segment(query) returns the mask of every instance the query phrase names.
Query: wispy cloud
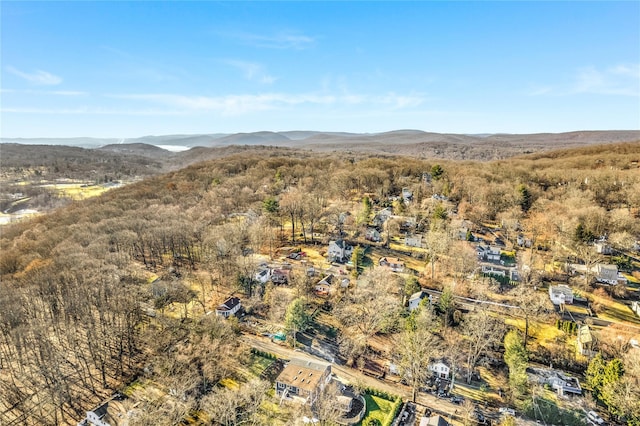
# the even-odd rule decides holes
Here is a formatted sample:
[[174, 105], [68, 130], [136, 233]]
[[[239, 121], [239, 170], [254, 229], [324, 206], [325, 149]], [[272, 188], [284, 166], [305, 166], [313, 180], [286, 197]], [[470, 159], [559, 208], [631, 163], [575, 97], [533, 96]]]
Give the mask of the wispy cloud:
[[603, 69], [599, 69], [592, 66], [579, 69], [574, 76], [572, 81], [567, 84], [554, 86], [550, 85], [538, 86], [525, 92], [530, 96], [565, 96], [581, 94], [590, 94], [616, 96], [621, 96], [640, 97], [640, 64], [633, 64], [631, 65], [619, 65]]
[[108, 96], [114, 98], [148, 102], [159, 104], [178, 110], [203, 111], [216, 111], [223, 114], [234, 115], [260, 111], [279, 109], [294, 106], [333, 106], [337, 107], [359, 105], [382, 107], [393, 110], [416, 107], [423, 103], [425, 99], [423, 96], [414, 94], [400, 95], [392, 92], [382, 96], [362, 94], [337, 95], [318, 93], [287, 94], [283, 93], [265, 93], [263, 94], [241, 94], [216, 97], [202, 96], [193, 96], [170, 94], [113, 94]]
[[25, 72], [17, 69], [11, 66], [7, 66], [6, 69], [9, 72], [25, 80], [31, 84], [38, 85], [57, 85], [62, 82], [62, 78], [48, 72], [41, 70], [37, 70], [33, 72]]
[[22, 108], [2, 107], [0, 112], [4, 113], [27, 114], [56, 115], [118, 115], [151, 116], [184, 115], [185, 111], [149, 109], [109, 109], [92, 107], [70, 108], [48, 108], [28, 107]]
[[277, 49], [289, 49], [300, 50], [310, 48], [315, 44], [317, 38], [306, 35], [290, 32], [280, 32], [273, 34], [260, 34], [245, 32], [233, 32], [229, 33], [223, 33], [224, 36], [235, 39], [244, 44], [262, 48]]
[[78, 96], [86, 96], [90, 93], [83, 91], [59, 90], [33, 90], [29, 89], [25, 90], [11, 89], [6, 89], [2, 88], [4, 89], [0, 89], [0, 92], [5, 93], [14, 93], [27, 94], [42, 95], [65, 96], [71, 96], [69, 97]]
[[258, 63], [244, 61], [231, 59], [227, 59], [220, 61], [223, 63], [241, 71], [243, 75], [247, 80], [260, 82], [266, 84], [271, 84], [276, 81], [275, 77], [271, 75], [265, 70], [264, 66]]
[[620, 65], [603, 70], [599, 70], [594, 67], [583, 68], [578, 74], [577, 81], [574, 90], [577, 93], [587, 93], [609, 95], [634, 96], [640, 96], [640, 63], [633, 65]]

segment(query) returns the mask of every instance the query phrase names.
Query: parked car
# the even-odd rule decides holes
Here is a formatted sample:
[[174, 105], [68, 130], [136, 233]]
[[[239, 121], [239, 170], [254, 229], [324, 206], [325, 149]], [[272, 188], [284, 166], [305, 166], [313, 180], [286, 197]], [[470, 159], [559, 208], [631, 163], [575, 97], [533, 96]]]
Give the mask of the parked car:
[[587, 418], [588, 420], [591, 424], [600, 426], [605, 424], [605, 421], [594, 411], [592, 410], [587, 413]]
[[455, 404], [460, 404], [464, 403], [464, 398], [460, 396], [455, 396], [451, 397], [450, 401]]
[[504, 415], [508, 415], [516, 417], [515, 416], [516, 414], [514, 409], [507, 407], [500, 407], [499, 410], [500, 413]]

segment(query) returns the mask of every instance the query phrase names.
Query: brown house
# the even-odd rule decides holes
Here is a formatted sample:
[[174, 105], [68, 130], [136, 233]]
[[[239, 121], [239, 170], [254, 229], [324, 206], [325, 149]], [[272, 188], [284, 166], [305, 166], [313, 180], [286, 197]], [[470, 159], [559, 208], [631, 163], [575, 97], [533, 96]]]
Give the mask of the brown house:
[[313, 404], [331, 378], [331, 365], [300, 359], [292, 359], [283, 370], [277, 378], [275, 386], [277, 395], [282, 398], [290, 398], [308, 404]]

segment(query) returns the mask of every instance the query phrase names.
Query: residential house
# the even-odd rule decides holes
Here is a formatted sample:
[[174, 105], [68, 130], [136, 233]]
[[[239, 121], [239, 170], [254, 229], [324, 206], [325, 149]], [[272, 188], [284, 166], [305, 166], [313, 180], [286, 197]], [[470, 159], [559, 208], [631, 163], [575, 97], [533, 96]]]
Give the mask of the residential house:
[[478, 259], [482, 260], [493, 261], [500, 261], [500, 257], [501, 251], [500, 247], [493, 245], [488, 246], [484, 245], [478, 245], [476, 250]]
[[422, 247], [422, 235], [416, 234], [412, 234], [414, 235], [409, 235], [405, 236], [404, 244], [407, 246], [412, 247]]
[[374, 226], [379, 227], [383, 225], [386, 221], [390, 219], [393, 214], [391, 209], [392, 208], [388, 207], [383, 209], [376, 213], [372, 222]]
[[354, 248], [343, 240], [339, 239], [340, 240], [330, 241], [328, 251], [328, 257], [330, 261], [335, 261], [343, 263], [349, 261], [350, 258], [353, 252]]
[[369, 241], [375, 242], [379, 242], [382, 241], [382, 237], [380, 233], [377, 229], [373, 228], [368, 228], [365, 233], [365, 239]]
[[519, 277], [517, 269], [514, 267], [508, 267], [492, 264], [481, 264], [481, 270], [483, 274], [503, 276], [507, 277], [513, 281], [518, 281]]
[[631, 305], [631, 307], [632, 311], [636, 313], [636, 315], [640, 316], [640, 302], [638, 301], [633, 301]]
[[331, 365], [317, 362], [299, 359], [292, 359], [282, 371], [276, 379], [275, 387], [277, 395], [282, 398], [291, 398], [307, 404], [313, 404], [331, 378]]
[[438, 361], [429, 365], [428, 368], [431, 371], [439, 378], [442, 379], [449, 380], [450, 371], [450, 367], [445, 363], [442, 361]]
[[612, 254], [612, 247], [605, 241], [598, 241], [594, 243], [594, 244], [596, 251], [599, 254], [608, 255]]
[[418, 308], [423, 299], [428, 298], [430, 302], [431, 300], [431, 296], [426, 293], [426, 292], [422, 290], [417, 292], [410, 296], [408, 303], [408, 307], [409, 311], [412, 311]]
[[520, 235], [517, 236], [516, 241], [517, 245], [521, 247], [523, 247], [530, 248], [532, 245], [532, 240], [528, 238], [527, 238], [520, 234]]
[[127, 424], [127, 416], [124, 408], [120, 402], [113, 399], [104, 402], [92, 410], [86, 412], [86, 417], [76, 424], [79, 426], [117, 426]]
[[314, 290], [317, 294], [322, 295], [328, 295], [333, 292], [334, 288], [333, 284], [336, 278], [333, 274], [329, 274], [321, 280], [315, 285]]
[[241, 308], [241, 300], [237, 297], [229, 297], [225, 302], [218, 306], [215, 311], [217, 316], [221, 316], [227, 318], [232, 315], [235, 315]]
[[288, 269], [284, 269], [280, 268], [282, 269], [274, 269], [271, 274], [271, 280], [273, 284], [277, 285], [288, 284], [290, 274], [290, 270]]
[[268, 282], [271, 277], [271, 271], [269, 268], [265, 268], [258, 272], [255, 276], [255, 280], [261, 283], [262, 284], [266, 284], [264, 283]]
[[572, 290], [569, 286], [564, 284], [562, 284], [555, 286], [549, 286], [549, 294], [551, 301], [554, 305], [572, 304], [574, 298]]
[[402, 188], [402, 198], [405, 203], [410, 203], [413, 199], [413, 192], [408, 188]]
[[549, 370], [535, 369], [543, 372], [542, 376], [538, 379], [540, 383], [547, 384], [556, 391], [561, 394], [565, 394], [582, 395], [582, 389], [580, 386], [580, 382], [574, 377], [568, 376], [562, 372], [554, 370]]
[[433, 194], [432, 197], [432, 199], [440, 201], [448, 201], [448, 197], [444, 196], [446, 195], [438, 194]]
[[595, 354], [594, 349], [593, 351], [595, 342], [591, 331], [589, 325], [582, 325], [578, 330], [576, 339], [577, 351], [582, 355], [591, 357]]
[[388, 267], [391, 271], [396, 272], [403, 272], [405, 268], [405, 263], [401, 260], [397, 258], [383, 257], [379, 260], [379, 265], [382, 266]]
[[438, 415], [433, 415], [435, 416], [426, 417], [428, 416], [423, 416], [420, 421], [419, 426], [450, 426], [450, 423], [445, 420], [442, 416]]
[[619, 273], [616, 265], [606, 264], [597, 264], [595, 268], [596, 276], [596, 281], [600, 283], [608, 284], [613, 285], [621, 284], [626, 285], [627, 281], [625, 277], [620, 273]]

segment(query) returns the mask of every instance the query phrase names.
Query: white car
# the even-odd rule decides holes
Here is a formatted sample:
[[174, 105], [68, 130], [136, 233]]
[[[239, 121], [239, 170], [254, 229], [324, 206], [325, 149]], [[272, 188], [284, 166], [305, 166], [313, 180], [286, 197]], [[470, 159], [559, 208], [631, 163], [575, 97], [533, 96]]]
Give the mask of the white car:
[[515, 417], [516, 415], [515, 410], [511, 408], [505, 407], [501, 407], [500, 409], [499, 407], [499, 412], [504, 415], [509, 415]]
[[589, 411], [587, 414], [587, 418], [591, 424], [601, 426], [605, 424], [604, 420], [594, 411]]

